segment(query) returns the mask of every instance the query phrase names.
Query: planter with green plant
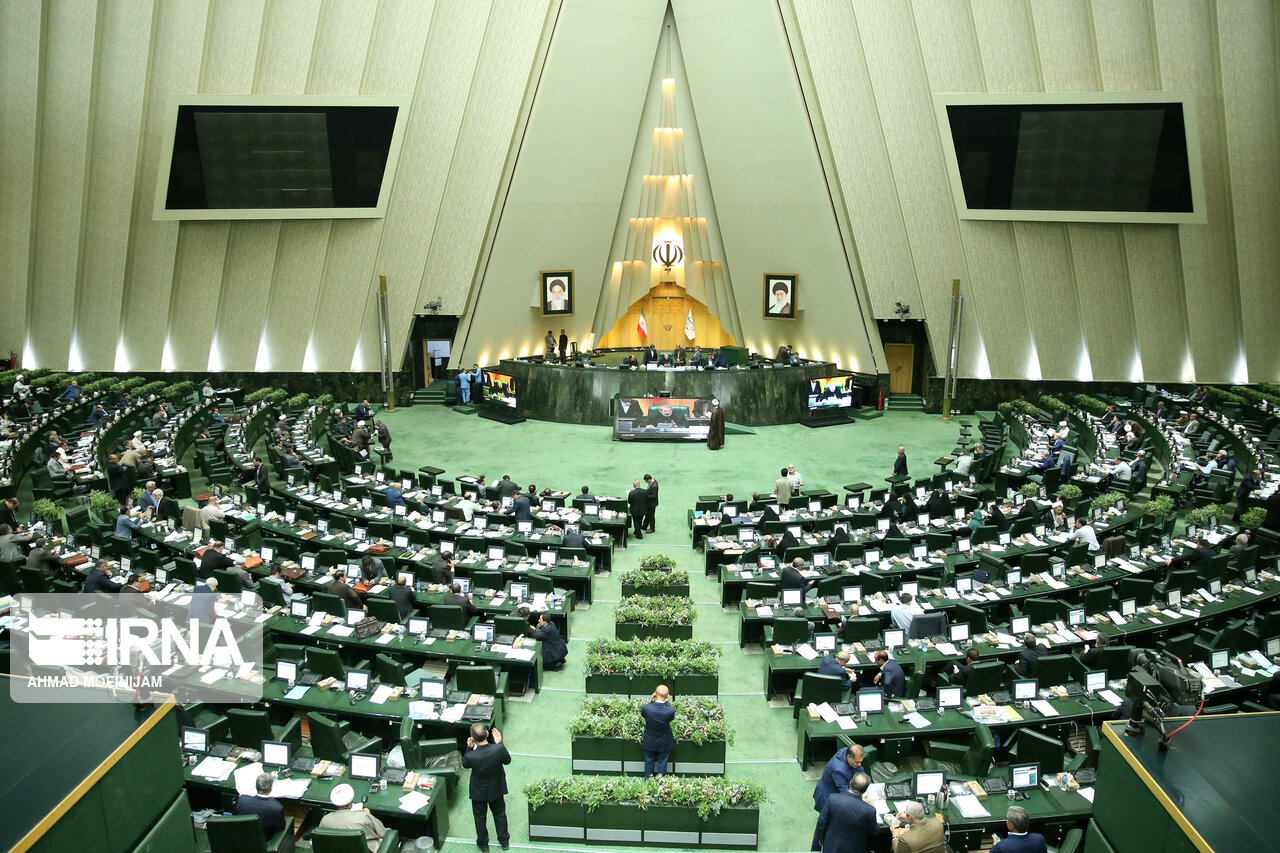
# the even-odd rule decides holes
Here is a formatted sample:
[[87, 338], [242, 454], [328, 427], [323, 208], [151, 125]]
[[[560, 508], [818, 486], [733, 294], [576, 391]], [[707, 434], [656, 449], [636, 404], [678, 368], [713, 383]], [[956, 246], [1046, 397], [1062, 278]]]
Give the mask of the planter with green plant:
[[566, 779], [544, 779], [529, 783], [523, 790], [528, 801], [530, 838], [635, 843], [652, 846], [757, 848], [759, 809], [766, 799], [765, 787], [757, 783], [711, 777], [654, 777], [646, 780], [608, 776], [577, 776]]
[[1239, 526], [1243, 529], [1254, 529], [1262, 527], [1266, 517], [1266, 509], [1260, 506], [1256, 506], [1244, 512], [1241, 516]]
[[716, 695], [718, 691], [718, 656], [722, 653], [718, 647], [706, 642], [653, 639], [626, 641], [600, 638], [589, 642], [584, 662], [586, 693], [649, 696], [659, 683], [667, 684], [674, 695]]
[[1220, 504], [1211, 503], [1201, 507], [1195, 507], [1189, 510], [1186, 515], [1187, 523], [1198, 528], [1205, 528], [1214, 523], [1221, 523], [1227, 519]]
[[1059, 497], [1065, 502], [1078, 500], [1082, 497], [1083, 493], [1080, 487], [1072, 483], [1065, 483], [1059, 488], [1058, 493]]
[[298, 412], [306, 409], [309, 404], [310, 398], [308, 394], [304, 393], [300, 393], [288, 398], [285, 402], [285, 406], [289, 411]]
[[119, 503], [113, 493], [100, 490], [95, 490], [90, 493], [89, 500], [89, 508], [92, 521], [97, 524], [114, 523], [114, 519], [118, 512]]
[[[645, 726], [640, 710], [648, 698], [633, 698], [588, 696], [577, 714], [570, 722], [572, 768], [574, 772], [607, 773], [643, 773], [644, 755], [640, 746]], [[671, 728], [677, 743], [671, 757], [673, 771], [681, 775], [724, 775], [727, 745], [733, 743], [733, 734], [725, 722], [724, 708], [713, 698], [684, 696], [671, 700], [677, 712]]]
[[688, 596], [690, 592], [689, 576], [687, 571], [679, 570], [661, 570], [634, 569], [621, 573], [622, 595], [626, 597], [636, 595], [658, 596], [663, 595]]
[[641, 558], [638, 565], [640, 569], [655, 571], [668, 571], [674, 569], [677, 565], [677, 561], [669, 555], [664, 553], [655, 553], [651, 554], [647, 554]]
[[332, 406], [334, 402], [334, 395], [326, 393], [316, 398], [314, 402], [317, 405], [323, 408], [328, 408]]
[[244, 405], [251, 406], [265, 400], [275, 389], [267, 387], [257, 389], [246, 394], [244, 398]]
[[658, 637], [678, 640], [691, 638], [693, 634], [693, 622], [696, 617], [696, 610], [688, 597], [634, 595], [622, 600], [615, 609], [615, 635], [619, 640]]
[[1174, 512], [1174, 502], [1172, 498], [1166, 495], [1161, 495], [1150, 499], [1144, 507], [1144, 515], [1163, 520]]
[[164, 395], [167, 400], [176, 404], [180, 403], [185, 405], [190, 402], [196, 389], [195, 383], [191, 381], [183, 381], [167, 386], [164, 391]]
[[62, 517], [64, 513], [64, 509], [59, 504], [52, 500], [47, 498], [42, 498], [35, 501], [32, 505], [32, 510], [39, 520], [43, 521], [51, 525], [59, 521]]
[[1094, 497], [1090, 503], [1090, 509], [1095, 510], [1108, 510], [1115, 506], [1126, 499], [1122, 493], [1115, 491], [1108, 491]]
[[1040, 492], [1040, 486], [1035, 483], [1030, 482], [1023, 484], [1020, 488], [1021, 494], [1027, 498], [1036, 498]]

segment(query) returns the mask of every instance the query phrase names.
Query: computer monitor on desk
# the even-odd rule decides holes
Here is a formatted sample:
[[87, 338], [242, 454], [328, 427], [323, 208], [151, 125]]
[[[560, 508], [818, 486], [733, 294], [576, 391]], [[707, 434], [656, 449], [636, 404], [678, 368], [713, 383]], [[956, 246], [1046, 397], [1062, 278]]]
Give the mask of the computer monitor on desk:
[[510, 594], [512, 598], [521, 599], [529, 598], [529, 584], [526, 582], [512, 582], [510, 586]]
[[291, 745], [286, 742], [261, 741], [261, 762], [264, 767], [288, 767], [291, 762]]
[[1090, 671], [1085, 673], [1084, 682], [1085, 690], [1090, 693], [1096, 693], [1106, 689], [1107, 679], [1107, 675], [1106, 671]]
[[826, 552], [818, 552], [813, 555], [813, 564], [816, 569], [830, 565], [831, 555]]
[[290, 685], [294, 684], [296, 680], [298, 664], [294, 661], [281, 660], [277, 660], [275, 666], [275, 678], [285, 682]]
[[423, 680], [420, 684], [423, 699], [427, 701], [439, 701], [444, 699], [445, 693], [445, 687], [444, 682], [435, 680]]
[[399, 571], [397, 574], [397, 580], [402, 582], [406, 586], [413, 588], [415, 584], [416, 580], [414, 572], [410, 571]]
[[1216, 671], [1225, 669], [1229, 666], [1230, 658], [1230, 650], [1224, 649], [1220, 649], [1211, 651], [1210, 668]]
[[1273, 658], [1280, 655], [1280, 637], [1274, 637], [1266, 640], [1265, 645], [1265, 655]]
[[873, 567], [879, 564], [881, 560], [881, 552], [877, 549], [866, 549], [864, 553], [865, 563], [868, 567]]
[[913, 796], [918, 799], [938, 794], [945, 786], [946, 774], [942, 771], [919, 771], [914, 774], [913, 785]]
[[411, 635], [419, 635], [426, 634], [430, 629], [430, 623], [429, 619], [420, 617], [411, 617], [408, 621], [407, 632]]
[[1016, 764], [1011, 766], [1011, 787], [1015, 790], [1031, 790], [1039, 787], [1040, 774], [1039, 763], [1030, 763], [1028, 764]]
[[354, 779], [377, 780], [380, 775], [380, 756], [376, 754], [366, 754], [354, 753], [350, 755], [349, 776]]
[[918, 594], [918, 581], [902, 582], [900, 589], [899, 597], [905, 594], [910, 594], [914, 599]]
[[505, 557], [505, 553], [504, 548], [500, 545], [492, 545], [487, 548], [486, 556], [490, 560], [503, 560]]
[[460, 592], [464, 594], [470, 594], [471, 582], [470, 578], [462, 577], [455, 577], [454, 582], [456, 584], [460, 587]]
[[1121, 600], [1120, 607], [1120, 612], [1123, 618], [1132, 618], [1136, 613], [1137, 606], [1136, 599], [1132, 598]]
[[802, 606], [803, 602], [803, 591], [799, 589], [783, 589], [781, 592], [781, 602], [783, 606], [791, 607]]
[[883, 692], [879, 689], [866, 689], [857, 691], [857, 703], [859, 714], [876, 714], [883, 713], [884, 709], [884, 697]]
[[836, 635], [829, 633], [820, 633], [814, 635], [814, 646], [817, 651], [822, 652], [833, 652], [836, 648]]
[[970, 637], [970, 627], [968, 623], [956, 623], [949, 626], [949, 640], [953, 643], [969, 641]]
[[937, 696], [938, 707], [943, 710], [950, 708], [957, 708], [962, 707], [963, 701], [963, 687], [938, 687]]
[[860, 586], [847, 586], [842, 588], [842, 600], [846, 603], [857, 603], [861, 601], [862, 595], [862, 590]]
[[358, 691], [362, 692], [368, 690], [370, 679], [370, 674], [368, 671], [349, 669], [346, 673], [345, 682], [347, 691]]
[[1006, 574], [1006, 586], [1016, 586], [1022, 584], [1022, 573], [1020, 569], [1009, 569]]
[[1169, 609], [1176, 611], [1180, 610], [1182, 603], [1182, 593], [1180, 589], [1175, 588], [1166, 590], [1166, 602]]
[[290, 615], [295, 618], [307, 619], [309, 615], [309, 602], [305, 600], [290, 600]]
[[271, 546], [264, 545], [259, 548], [259, 555], [263, 562], [269, 564], [274, 560], [274, 548]]
[[209, 734], [207, 730], [191, 727], [182, 727], [182, 751], [191, 753], [202, 754], [207, 753], [209, 745]]
[[489, 643], [493, 642], [494, 632], [494, 625], [491, 623], [477, 623], [473, 628], [473, 640], [478, 643]]
[[1018, 637], [1030, 631], [1030, 618], [1027, 616], [1014, 616], [1011, 621], [1011, 632]]
[[1026, 680], [1016, 680], [1013, 685], [1014, 689], [1014, 697], [1015, 701], [1030, 701], [1037, 698], [1037, 681], [1033, 679]]

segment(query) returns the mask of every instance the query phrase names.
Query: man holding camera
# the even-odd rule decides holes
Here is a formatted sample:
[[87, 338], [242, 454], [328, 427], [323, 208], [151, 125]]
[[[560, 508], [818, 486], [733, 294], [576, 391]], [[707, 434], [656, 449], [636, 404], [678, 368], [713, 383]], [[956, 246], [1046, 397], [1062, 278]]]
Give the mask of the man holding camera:
[[500, 846], [504, 850], [509, 849], [510, 840], [504, 798], [507, 791], [504, 765], [511, 764], [511, 756], [503, 743], [500, 731], [477, 722], [471, 728], [471, 734], [467, 741], [467, 749], [463, 756], [462, 765], [472, 770], [469, 785], [469, 796], [472, 801], [478, 848], [482, 851], [488, 851], [487, 811], [493, 811], [495, 829]]

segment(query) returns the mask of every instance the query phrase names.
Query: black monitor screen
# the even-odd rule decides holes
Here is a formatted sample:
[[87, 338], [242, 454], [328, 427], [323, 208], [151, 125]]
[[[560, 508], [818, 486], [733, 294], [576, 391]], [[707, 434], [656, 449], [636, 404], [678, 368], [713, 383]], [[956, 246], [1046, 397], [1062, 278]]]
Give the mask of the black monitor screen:
[[807, 407], [810, 411], [834, 408], [850, 408], [853, 404], [854, 386], [852, 376], [819, 378], [806, 380], [807, 388]]
[[1193, 213], [1193, 198], [1182, 103], [1175, 102], [1136, 103], [1018, 104], [946, 105], [965, 202], [970, 209], [1005, 210], [1120, 211], [1156, 213]]
[[615, 412], [616, 416], [614, 438], [623, 440], [644, 439], [655, 440], [684, 440], [705, 441], [709, 433], [712, 406], [710, 399], [674, 398], [619, 398], [616, 403]]
[[399, 110], [397, 106], [178, 105], [165, 208], [169, 210], [206, 210], [377, 207]]

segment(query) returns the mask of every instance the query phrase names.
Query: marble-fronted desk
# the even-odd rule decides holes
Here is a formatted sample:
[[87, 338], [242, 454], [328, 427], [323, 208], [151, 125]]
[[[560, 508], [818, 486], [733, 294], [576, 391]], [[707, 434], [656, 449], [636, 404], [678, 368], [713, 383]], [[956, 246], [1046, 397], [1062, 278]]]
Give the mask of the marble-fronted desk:
[[[502, 360], [496, 371], [515, 377], [519, 413], [540, 420], [587, 424], [612, 425], [614, 421], [612, 401], [616, 394], [626, 397], [661, 396], [696, 399], [720, 399], [728, 422], [752, 426], [799, 422], [808, 417], [806, 380], [837, 375], [841, 372], [834, 363], [810, 362], [794, 366], [766, 366], [756, 369], [733, 367], [720, 370], [654, 369], [622, 370], [610, 367], [579, 367], [518, 360]], [[855, 384], [875, 387], [876, 376], [854, 373]]]

